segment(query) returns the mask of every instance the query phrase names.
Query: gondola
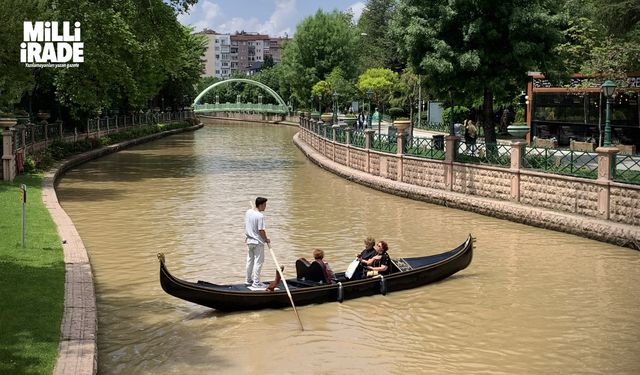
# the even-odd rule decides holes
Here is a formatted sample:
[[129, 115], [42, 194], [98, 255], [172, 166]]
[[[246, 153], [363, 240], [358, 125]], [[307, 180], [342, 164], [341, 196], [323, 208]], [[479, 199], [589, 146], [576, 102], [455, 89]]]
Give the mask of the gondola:
[[[438, 254], [419, 257], [392, 259], [391, 274], [356, 280], [347, 280], [343, 273], [336, 273], [337, 283], [327, 283], [300, 276], [299, 270], [296, 278], [286, 279], [293, 299], [297, 306], [347, 300], [361, 297], [388, 293], [418, 287], [444, 279], [466, 268], [472, 260], [474, 238], [470, 235], [463, 243], [452, 250]], [[276, 290], [272, 291], [261, 290], [257, 291], [251, 290], [243, 284], [219, 285], [204, 281], [192, 282], [182, 280], [172, 275], [166, 267], [164, 254], [160, 253], [158, 257], [160, 264], [160, 283], [165, 292], [175, 297], [221, 311], [241, 311], [289, 307], [290, 302], [282, 282]]]

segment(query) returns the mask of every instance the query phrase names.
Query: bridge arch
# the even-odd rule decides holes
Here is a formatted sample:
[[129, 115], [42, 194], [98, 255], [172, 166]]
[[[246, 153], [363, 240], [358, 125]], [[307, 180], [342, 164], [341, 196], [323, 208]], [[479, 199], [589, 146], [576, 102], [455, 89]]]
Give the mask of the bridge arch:
[[226, 84], [233, 82], [241, 82], [253, 85], [258, 87], [264, 90], [268, 93], [278, 102], [280, 107], [281, 107], [279, 112], [288, 112], [288, 107], [287, 105], [277, 92], [272, 89], [268, 86], [260, 82], [253, 80], [241, 78], [232, 78], [230, 79], [226, 79], [215, 83], [211, 85], [204, 90], [194, 99], [193, 106], [196, 111], [199, 111], [198, 108], [204, 106], [198, 102], [204, 97], [204, 95], [208, 92], [216, 87], [221, 85]]

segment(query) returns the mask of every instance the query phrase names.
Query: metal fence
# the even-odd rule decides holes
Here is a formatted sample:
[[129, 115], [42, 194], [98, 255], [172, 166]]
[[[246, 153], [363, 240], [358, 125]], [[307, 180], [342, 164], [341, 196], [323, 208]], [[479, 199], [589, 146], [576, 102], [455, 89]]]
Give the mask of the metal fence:
[[21, 120], [15, 127], [12, 136], [13, 153], [28, 151], [33, 152], [44, 149], [54, 141], [59, 140], [67, 142], [73, 142], [82, 139], [100, 137], [135, 127], [184, 121], [195, 116], [192, 111], [181, 111], [168, 113], [142, 113], [123, 116], [109, 116], [87, 120], [86, 130], [79, 132], [77, 128], [69, 129], [64, 127], [61, 121], [50, 123], [44, 121], [37, 123], [31, 123]]
[[497, 143], [485, 143], [481, 142], [475, 143], [468, 143], [462, 140], [458, 140], [456, 148], [455, 161], [457, 162], [481, 164], [503, 167], [509, 167], [511, 163], [511, 146]]
[[437, 142], [432, 138], [425, 138], [415, 137], [408, 141], [405, 153], [409, 155], [439, 160], [444, 160], [445, 156], [445, 151], [444, 144], [441, 144], [441, 142]]
[[354, 131], [352, 132], [351, 141], [352, 145], [359, 148], [365, 148], [366, 137], [364, 132], [362, 131]]
[[623, 182], [623, 183], [640, 184], [640, 160], [638, 157], [634, 157], [630, 155], [626, 155], [616, 154], [615, 165], [614, 181]]
[[522, 166], [525, 168], [540, 170], [550, 173], [560, 174], [595, 179], [598, 177], [598, 157], [597, 153], [593, 153], [578, 151], [562, 150], [546, 148], [526, 147], [526, 151], [523, 154]]
[[382, 134], [376, 134], [374, 138], [372, 147], [376, 150], [385, 152], [396, 153], [397, 151], [397, 142], [395, 137], [390, 137], [386, 135]]

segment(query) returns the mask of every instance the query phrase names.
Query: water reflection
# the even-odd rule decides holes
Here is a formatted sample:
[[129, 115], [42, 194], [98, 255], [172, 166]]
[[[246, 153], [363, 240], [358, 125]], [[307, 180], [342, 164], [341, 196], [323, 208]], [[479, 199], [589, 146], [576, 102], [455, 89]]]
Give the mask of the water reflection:
[[[312, 164], [291, 143], [295, 128], [266, 125], [232, 123], [205, 127], [199, 131], [166, 138], [87, 163], [68, 173], [58, 185], [59, 200], [75, 222], [90, 254], [98, 293], [99, 337], [99, 370], [101, 374], [290, 373], [370, 372], [389, 373], [640, 373], [640, 364], [634, 357], [640, 331], [639, 252], [592, 241], [388, 195], [336, 177]], [[322, 247], [334, 269], [344, 269], [369, 233], [389, 242], [392, 256], [413, 256], [446, 250], [462, 242], [469, 231], [479, 239], [471, 267], [450, 279], [422, 288], [345, 302], [299, 308], [306, 331], [300, 334], [291, 309], [225, 314], [169, 297], [159, 288], [156, 252], [165, 251], [169, 267], [178, 277], [240, 283], [244, 274], [243, 215], [255, 195], [268, 196], [267, 223], [279, 261], [293, 270], [293, 261], [300, 256], [310, 257], [313, 247]], [[270, 276], [274, 271], [269, 255], [262, 275]]]

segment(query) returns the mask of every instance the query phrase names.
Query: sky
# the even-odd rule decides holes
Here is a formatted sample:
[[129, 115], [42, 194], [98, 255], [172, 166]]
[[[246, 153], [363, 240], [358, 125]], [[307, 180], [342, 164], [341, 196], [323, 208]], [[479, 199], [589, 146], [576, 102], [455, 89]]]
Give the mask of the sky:
[[319, 9], [329, 12], [336, 9], [340, 11], [351, 9], [355, 20], [358, 20], [365, 5], [365, 1], [348, 0], [344, 1], [336, 0], [199, 0], [197, 4], [191, 8], [188, 14], [179, 15], [178, 19], [182, 24], [194, 26], [196, 31], [202, 31], [205, 27], [220, 33], [234, 33], [238, 31], [257, 32], [277, 37], [286, 35], [290, 37], [294, 35], [296, 29], [296, 25], [306, 17], [314, 14]]

